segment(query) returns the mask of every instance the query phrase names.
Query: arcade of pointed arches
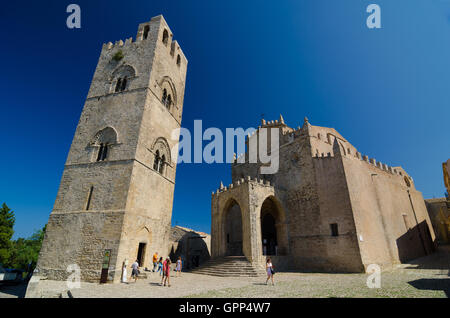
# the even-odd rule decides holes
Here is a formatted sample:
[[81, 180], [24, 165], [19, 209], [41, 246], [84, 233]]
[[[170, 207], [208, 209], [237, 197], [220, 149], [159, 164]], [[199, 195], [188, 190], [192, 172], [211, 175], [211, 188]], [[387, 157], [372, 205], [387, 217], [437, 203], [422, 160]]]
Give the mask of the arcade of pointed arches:
[[[272, 255], [284, 255], [288, 254], [288, 247], [286, 217], [285, 212], [276, 196], [270, 195], [265, 198], [257, 211], [257, 222], [256, 226], [259, 227], [260, 241], [260, 250], [259, 254], [267, 256]], [[243, 226], [244, 216], [242, 212], [241, 205], [237, 199], [231, 197], [226, 201], [220, 217], [221, 231], [221, 254], [225, 256], [240, 256], [244, 255], [243, 251], [244, 241], [251, 238], [245, 238]]]

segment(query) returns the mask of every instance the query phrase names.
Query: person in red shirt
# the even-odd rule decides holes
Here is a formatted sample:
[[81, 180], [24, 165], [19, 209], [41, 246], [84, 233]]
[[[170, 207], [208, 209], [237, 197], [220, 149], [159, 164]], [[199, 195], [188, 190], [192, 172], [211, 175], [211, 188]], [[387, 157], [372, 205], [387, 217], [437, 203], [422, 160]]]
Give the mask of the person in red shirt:
[[163, 265], [164, 279], [163, 277], [164, 285], [165, 287], [167, 281], [168, 287], [172, 286], [170, 284], [170, 268], [171, 262], [169, 258], [167, 258]]

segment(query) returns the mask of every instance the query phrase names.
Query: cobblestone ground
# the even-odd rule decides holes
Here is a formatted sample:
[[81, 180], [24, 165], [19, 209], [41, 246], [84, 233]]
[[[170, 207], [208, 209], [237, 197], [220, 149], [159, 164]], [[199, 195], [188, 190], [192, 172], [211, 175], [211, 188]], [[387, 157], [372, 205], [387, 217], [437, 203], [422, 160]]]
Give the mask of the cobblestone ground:
[[[437, 253], [410, 263], [401, 265], [392, 270], [381, 272], [381, 289], [371, 289], [366, 286], [367, 274], [331, 274], [297, 273], [276, 273], [275, 278], [275, 286], [265, 285], [265, 278], [226, 278], [188, 273], [182, 273], [181, 277], [171, 277], [171, 287], [163, 287], [159, 285], [160, 279], [159, 274], [149, 273], [148, 278], [125, 284], [110, 284], [102, 285], [90, 283], [82, 283], [81, 288], [70, 290], [74, 298], [84, 297], [120, 298], [129, 297], [137, 298], [150, 297], [282, 297], [450, 297], [450, 292], [450, 247]], [[67, 290], [65, 283], [54, 281], [41, 281], [41, 287], [45, 290], [44, 297], [54, 297]], [[2, 287], [0, 287], [0, 297], [18, 295], [21, 293], [2, 293]]]

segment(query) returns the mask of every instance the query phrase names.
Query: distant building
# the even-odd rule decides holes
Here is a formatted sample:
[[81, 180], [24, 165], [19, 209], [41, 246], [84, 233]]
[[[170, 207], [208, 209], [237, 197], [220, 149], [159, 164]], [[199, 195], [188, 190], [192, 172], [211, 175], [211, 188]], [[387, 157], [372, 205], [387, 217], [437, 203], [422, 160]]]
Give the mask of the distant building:
[[443, 170], [443, 174], [444, 182], [447, 192], [445, 198], [429, 199], [425, 200], [428, 211], [434, 230], [436, 234], [437, 242], [440, 244], [450, 244], [450, 200], [449, 196], [450, 190], [450, 159], [442, 164]]
[[[415, 189], [413, 179], [400, 167], [392, 167], [363, 155], [348, 141], [333, 128], [314, 126], [305, 118], [303, 126], [296, 129], [287, 126], [281, 116], [279, 120], [267, 122], [263, 120], [258, 130], [247, 139], [247, 150], [244, 164], [236, 160], [231, 169], [233, 183], [226, 187], [222, 185], [212, 196], [211, 252], [213, 258], [229, 255], [243, 255], [254, 264], [263, 264], [269, 254], [277, 269], [336, 272], [362, 272], [371, 264], [377, 264], [384, 268], [434, 252], [435, 236], [421, 193]], [[278, 173], [263, 176], [260, 172], [261, 163], [249, 163], [248, 145], [254, 139], [258, 140], [262, 128], [274, 128], [278, 130], [280, 138]]]
[[197, 267], [202, 264], [210, 258], [210, 235], [206, 233], [201, 232], [179, 226], [172, 227], [172, 229], [170, 237], [171, 247], [169, 255], [173, 263], [181, 256], [183, 263], [183, 268], [189, 269]]

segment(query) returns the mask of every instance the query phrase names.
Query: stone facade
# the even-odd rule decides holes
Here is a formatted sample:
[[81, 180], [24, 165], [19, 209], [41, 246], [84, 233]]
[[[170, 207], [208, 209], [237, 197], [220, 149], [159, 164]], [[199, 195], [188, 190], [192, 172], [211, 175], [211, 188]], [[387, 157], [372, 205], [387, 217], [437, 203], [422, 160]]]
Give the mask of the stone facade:
[[445, 198], [438, 198], [436, 199], [426, 199], [425, 201], [429, 216], [432, 223], [436, 238], [438, 244], [450, 244], [450, 201]]
[[210, 246], [211, 238], [209, 234], [197, 231], [187, 228], [179, 226], [172, 227], [170, 238], [171, 244], [171, 248], [169, 256], [171, 259], [172, 263], [176, 263], [178, 257], [181, 257], [183, 262], [183, 269], [192, 269], [202, 264], [210, 258]]
[[[263, 120], [257, 131], [247, 139], [247, 152], [239, 157], [232, 166], [232, 183], [227, 187], [221, 186], [212, 196], [211, 252], [213, 257], [235, 254], [240, 250], [229, 246], [242, 245], [242, 253], [252, 263], [262, 265], [267, 255], [272, 255], [272, 261], [279, 269], [333, 272], [362, 272], [373, 262], [384, 268], [434, 251], [435, 237], [421, 193], [415, 189], [413, 179], [400, 167], [392, 167], [363, 155], [334, 129], [311, 125], [306, 118], [302, 127], [295, 129], [288, 127], [281, 116], [279, 120], [267, 122]], [[276, 174], [264, 175], [260, 173], [261, 163], [249, 163], [248, 147], [254, 137], [258, 143], [261, 128], [276, 128], [279, 132], [279, 170]], [[227, 226], [231, 215], [234, 220], [234, 229]], [[232, 235], [234, 231], [242, 231], [241, 236]], [[246, 162], [239, 162], [243, 155]]]
[[[178, 43], [172, 40], [173, 35], [163, 17], [157, 16], [139, 26], [136, 38], [103, 45], [99, 60], [68, 156], [53, 210], [50, 216], [45, 237], [37, 265], [40, 274], [50, 279], [61, 280], [72, 274], [66, 271], [68, 265], [76, 264], [81, 268], [81, 280], [99, 282], [103, 267], [108, 269], [107, 281], [120, 281], [122, 264], [126, 259], [131, 264], [138, 256], [142, 266], [150, 267], [152, 254], [156, 251], [168, 255], [170, 247], [169, 242], [177, 157], [171, 150], [178, 141], [178, 136], [172, 140], [172, 132], [181, 125], [187, 65], [187, 61]], [[106, 252], [110, 253], [109, 265], [102, 266]]]
[[433, 199], [429, 199], [425, 200], [429, 215], [436, 235], [437, 241], [440, 244], [450, 244], [450, 195], [449, 197], [450, 189], [450, 158], [446, 162], [442, 163], [444, 184], [446, 188], [446, 197], [442, 198]]

